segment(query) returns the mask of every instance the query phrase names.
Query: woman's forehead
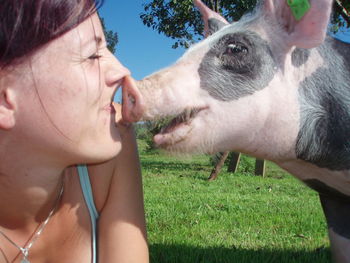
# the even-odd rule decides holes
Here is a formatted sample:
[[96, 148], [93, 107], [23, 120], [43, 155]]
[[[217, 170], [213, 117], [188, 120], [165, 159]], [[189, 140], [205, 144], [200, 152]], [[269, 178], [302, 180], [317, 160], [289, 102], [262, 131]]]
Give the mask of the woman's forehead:
[[72, 29], [60, 37], [54, 40], [47, 45], [43, 47], [35, 53], [33, 55], [29, 60], [30, 64], [40, 68], [41, 64], [53, 66], [60, 64], [65, 64], [70, 61], [77, 61], [82, 56], [89, 55], [92, 51], [94, 52], [101, 45], [105, 43], [104, 35], [99, 18], [96, 13], [88, 18], [76, 27]]
[[69, 48], [70, 47], [74, 49], [79, 47], [79, 49], [92, 44], [96, 45], [96, 41], [100, 39], [104, 42], [104, 35], [98, 15], [95, 13], [80, 24], [76, 27], [69, 31], [61, 37], [63, 41], [62, 45]]

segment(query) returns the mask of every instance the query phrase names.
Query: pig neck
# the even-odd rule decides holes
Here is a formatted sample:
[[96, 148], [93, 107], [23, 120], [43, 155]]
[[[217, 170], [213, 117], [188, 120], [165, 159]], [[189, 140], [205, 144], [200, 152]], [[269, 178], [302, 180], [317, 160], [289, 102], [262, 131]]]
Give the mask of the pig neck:
[[[337, 171], [346, 170], [350, 170], [350, 68], [350, 46], [334, 40], [328, 39], [325, 43], [316, 50], [323, 60], [323, 65], [314, 72], [300, 82], [298, 87], [300, 111], [300, 118], [299, 131], [296, 143], [296, 154], [297, 158], [311, 163], [319, 167]], [[335, 49], [341, 45], [341, 51]], [[312, 52], [310, 56], [312, 58], [316, 56]]]
[[350, 96], [350, 45], [328, 38], [323, 45], [316, 49], [308, 50], [300, 50], [290, 56], [290, 64], [286, 66], [286, 72], [294, 72], [287, 77], [289, 83], [296, 83], [298, 112], [291, 110], [291, 114], [295, 113], [298, 118], [298, 131], [294, 141], [294, 157], [290, 152], [281, 158], [273, 159], [277, 164], [303, 181], [313, 188], [319, 191], [320, 186], [328, 191], [350, 196]]
[[[331, 170], [349, 170], [350, 158], [349, 146], [350, 130], [350, 77], [350, 65], [345, 63], [350, 60], [350, 46], [328, 38], [325, 44], [316, 49], [305, 50], [294, 49], [284, 57], [283, 68], [274, 78], [267, 89], [260, 92], [271, 98], [270, 105], [264, 105], [260, 107], [270, 107], [269, 111], [247, 152], [249, 154], [271, 160], [277, 163], [295, 160], [301, 160], [321, 168], [327, 168]], [[342, 54], [333, 48], [341, 44]], [[332, 105], [340, 105], [341, 113], [337, 107], [332, 109]]]

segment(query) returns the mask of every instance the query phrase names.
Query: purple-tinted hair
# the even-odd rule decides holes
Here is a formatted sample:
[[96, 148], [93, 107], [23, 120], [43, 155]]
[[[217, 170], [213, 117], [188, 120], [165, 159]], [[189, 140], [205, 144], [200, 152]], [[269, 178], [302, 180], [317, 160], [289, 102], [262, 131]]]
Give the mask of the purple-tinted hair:
[[0, 9], [0, 67], [3, 68], [15, 62], [20, 61], [26, 56], [34, 52], [44, 45], [62, 35], [79, 24], [96, 11], [99, 6], [103, 4], [103, 0], [1, 0]]

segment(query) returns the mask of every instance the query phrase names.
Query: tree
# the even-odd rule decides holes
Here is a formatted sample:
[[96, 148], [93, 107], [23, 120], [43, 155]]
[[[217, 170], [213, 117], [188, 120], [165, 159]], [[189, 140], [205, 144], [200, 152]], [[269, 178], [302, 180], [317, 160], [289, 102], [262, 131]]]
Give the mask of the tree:
[[334, 6], [333, 11], [334, 9], [334, 13], [331, 20], [333, 26], [331, 30], [335, 33], [341, 28], [350, 28], [350, 1], [348, 0], [335, 0]]
[[[192, 0], [149, 0], [143, 5], [144, 11], [140, 16], [140, 17], [145, 25], [176, 40], [172, 48], [176, 48], [179, 46], [187, 47], [194, 42], [202, 39], [203, 26], [201, 17], [199, 12], [193, 5]], [[203, 0], [204, 3], [214, 10], [221, 13], [230, 21], [237, 21], [246, 12], [252, 9], [256, 4], [257, 0]]]
[[118, 34], [117, 33], [112, 31], [113, 30], [107, 30], [105, 24], [104, 19], [100, 17], [101, 22], [102, 26], [105, 36], [107, 43], [107, 48], [114, 54], [116, 50], [116, 46], [119, 40], [118, 38]]
[[[146, 0], [143, 6], [144, 10], [140, 17], [145, 25], [175, 40], [175, 42], [172, 47], [175, 48], [182, 46], [186, 48], [192, 43], [202, 39], [203, 25], [199, 12], [193, 5], [192, 0]], [[257, 4], [258, 0], [201, 0], [212, 9], [220, 13], [230, 22], [237, 21], [246, 13], [253, 10]], [[334, 14], [332, 17], [333, 26], [331, 31], [336, 32], [341, 27], [350, 27], [350, 21], [349, 15], [350, 11], [350, 0], [336, 0], [334, 4]]]

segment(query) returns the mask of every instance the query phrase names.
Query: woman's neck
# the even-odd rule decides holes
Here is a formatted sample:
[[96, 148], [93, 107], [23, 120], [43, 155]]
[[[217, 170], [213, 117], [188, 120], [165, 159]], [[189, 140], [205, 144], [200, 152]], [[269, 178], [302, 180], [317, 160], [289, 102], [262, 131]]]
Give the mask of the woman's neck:
[[6, 157], [0, 162], [0, 229], [9, 229], [7, 230], [21, 229], [31, 231], [33, 230], [33, 226], [45, 220], [55, 204], [63, 183], [65, 171], [63, 167], [59, 167], [39, 165], [31, 165], [23, 159], [9, 162]]

